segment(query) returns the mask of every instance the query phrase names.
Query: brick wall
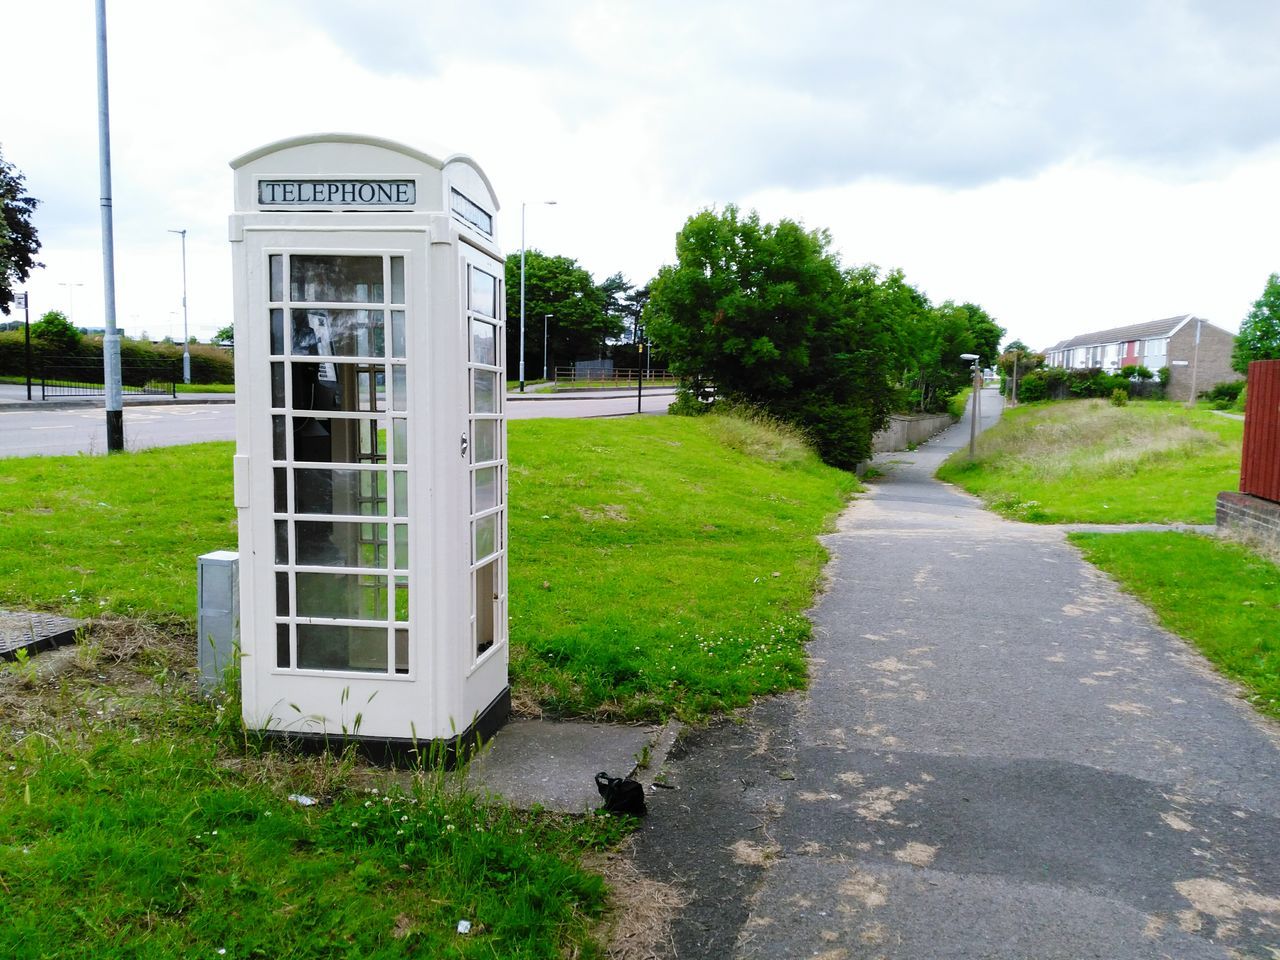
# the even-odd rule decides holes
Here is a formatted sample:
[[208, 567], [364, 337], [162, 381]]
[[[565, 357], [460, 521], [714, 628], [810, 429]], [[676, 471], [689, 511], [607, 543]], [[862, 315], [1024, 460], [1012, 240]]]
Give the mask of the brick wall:
[[1219, 528], [1261, 540], [1270, 547], [1280, 550], [1280, 504], [1241, 493], [1228, 491], [1219, 493], [1216, 504], [1216, 524]]
[[[1201, 324], [1201, 339], [1197, 361], [1195, 346], [1196, 321], [1192, 319], [1169, 340], [1167, 362], [1171, 373], [1166, 395], [1171, 400], [1186, 401], [1190, 398], [1193, 363], [1197, 365], [1196, 394], [1207, 391], [1219, 383], [1241, 380], [1242, 376], [1231, 369], [1230, 363], [1235, 340], [1234, 335], [1207, 322]], [[1186, 361], [1186, 365], [1175, 365], [1174, 361]]]

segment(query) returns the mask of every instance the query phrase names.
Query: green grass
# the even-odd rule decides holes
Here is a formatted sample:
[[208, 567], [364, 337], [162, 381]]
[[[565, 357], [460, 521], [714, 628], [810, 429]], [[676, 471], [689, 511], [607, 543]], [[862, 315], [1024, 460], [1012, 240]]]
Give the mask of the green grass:
[[235, 391], [235, 384], [200, 384], [194, 383], [190, 384], [180, 383], [176, 383], [176, 392], [180, 394], [185, 393], [206, 393], [233, 394]]
[[[557, 381], [554, 388], [558, 391], [619, 389], [617, 390], [629, 389], [634, 391], [636, 387], [636, 381], [618, 380], [580, 380], [578, 381]], [[674, 378], [645, 379], [644, 389], [649, 389], [657, 387], [670, 387], [677, 386], [679, 381]]]
[[35, 607], [83, 617], [106, 613], [149, 619], [174, 619], [193, 626], [196, 611], [195, 572], [196, 557], [211, 550], [236, 548], [236, 519], [231, 497], [231, 443], [211, 443], [104, 456], [0, 458], [0, 606]]
[[1072, 534], [1069, 539], [1080, 547], [1087, 559], [1115, 578], [1125, 590], [1136, 596], [1154, 610], [1163, 626], [1193, 643], [1219, 670], [1251, 691], [1251, 700], [1259, 710], [1280, 719], [1280, 567], [1239, 545], [1190, 534], [1170, 533], [1131, 533], [1123, 534]]
[[[44, 653], [23, 670], [0, 671], [0, 885], [4, 889], [5, 921], [0, 927], [0, 956], [31, 958], [269, 957], [273, 958], [558, 957], [581, 949], [583, 956], [598, 956], [589, 927], [608, 907], [604, 881], [579, 865], [585, 853], [615, 844], [629, 828], [628, 822], [604, 816], [573, 818], [517, 813], [466, 794], [454, 775], [425, 771], [411, 777], [361, 768], [351, 757], [302, 759], [267, 751], [240, 735], [235, 698], [201, 700], [190, 689], [190, 638], [146, 637], [142, 645], [96, 640], [96, 630], [55, 676], [33, 677]], [[321, 801], [307, 808], [287, 799], [295, 792]], [[455, 933], [460, 918], [474, 924], [470, 936]]]
[[[511, 423], [510, 605], [514, 694], [554, 715], [658, 720], [674, 714], [691, 718], [745, 703], [754, 696], [804, 684], [808, 609], [826, 556], [817, 540], [856, 484], [851, 475], [824, 466], [797, 439], [759, 422], [719, 416], [699, 418], [635, 418], [580, 421], [519, 421]], [[199, 554], [237, 544], [231, 496], [231, 443], [157, 449], [106, 457], [48, 457], [0, 460], [0, 606], [34, 607], [80, 616], [108, 613], [151, 620], [175, 619], [189, 630], [195, 617], [195, 559]]]
[[803, 645], [810, 635], [806, 617], [826, 555], [815, 536], [824, 530], [856, 484], [851, 476], [824, 466], [795, 439], [784, 439], [772, 428], [732, 417], [634, 418], [602, 421], [525, 421], [511, 424], [511, 532], [510, 601], [513, 687], [552, 714], [655, 720], [674, 713], [688, 718], [746, 703], [753, 696], [802, 686], [806, 676]]
[[1027, 404], [1005, 412], [1000, 423], [978, 437], [977, 457], [970, 463], [965, 449], [950, 456], [937, 475], [979, 496], [998, 512], [1015, 519], [1044, 523], [1090, 522], [1113, 523], [1162, 522], [1213, 523], [1216, 493], [1238, 487], [1242, 422], [1164, 402], [1134, 402], [1119, 408], [1099, 399], [1054, 403]]

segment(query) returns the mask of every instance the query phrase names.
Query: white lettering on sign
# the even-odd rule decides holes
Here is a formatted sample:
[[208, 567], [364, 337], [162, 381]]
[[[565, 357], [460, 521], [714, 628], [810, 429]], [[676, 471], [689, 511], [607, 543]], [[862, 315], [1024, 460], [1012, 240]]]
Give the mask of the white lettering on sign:
[[258, 203], [265, 206], [321, 205], [326, 206], [407, 206], [416, 203], [416, 185], [414, 180], [259, 180], [258, 185]]

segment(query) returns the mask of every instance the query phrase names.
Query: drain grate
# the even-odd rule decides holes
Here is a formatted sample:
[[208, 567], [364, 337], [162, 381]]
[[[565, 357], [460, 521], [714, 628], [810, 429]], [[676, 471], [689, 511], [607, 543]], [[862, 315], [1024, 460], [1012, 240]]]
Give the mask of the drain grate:
[[16, 660], [19, 651], [24, 649], [30, 654], [73, 642], [77, 630], [83, 625], [84, 621], [40, 613], [0, 610], [0, 660]]

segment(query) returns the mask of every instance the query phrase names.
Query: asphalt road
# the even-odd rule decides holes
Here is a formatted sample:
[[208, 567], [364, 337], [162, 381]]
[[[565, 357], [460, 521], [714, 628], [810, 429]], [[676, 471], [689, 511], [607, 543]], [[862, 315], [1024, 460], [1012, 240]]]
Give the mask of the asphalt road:
[[852, 505], [825, 543], [833, 554], [826, 591], [814, 611], [811, 681], [807, 692], [761, 702], [744, 722], [696, 732], [665, 770], [675, 790], [657, 792], [636, 847], [644, 871], [684, 889], [693, 900], [674, 928], [675, 957], [761, 960], [785, 957], [1024, 960], [1280, 957], [1280, 728], [1252, 712], [1186, 643], [1156, 627], [1148, 611], [1084, 561], [1058, 530], [1002, 520], [931, 476], [943, 456], [968, 442], [964, 423], [916, 451], [878, 457], [886, 475]]
[[[0, 457], [104, 452], [106, 444], [105, 414], [100, 406], [83, 406], [72, 409], [7, 409], [0, 404]], [[175, 403], [170, 405], [126, 406], [124, 414], [126, 450], [199, 442], [235, 439], [234, 404]], [[510, 398], [507, 407], [509, 419], [556, 418], [586, 418], [620, 416], [636, 413], [635, 393], [602, 392], [598, 394], [545, 396], [527, 395], [527, 399]], [[646, 414], [664, 413], [671, 400], [670, 391], [645, 393], [642, 406]]]

